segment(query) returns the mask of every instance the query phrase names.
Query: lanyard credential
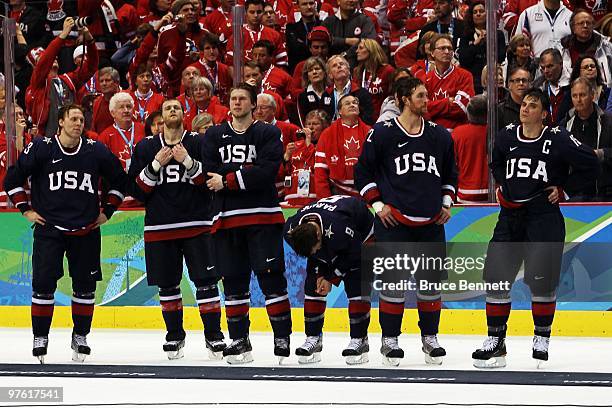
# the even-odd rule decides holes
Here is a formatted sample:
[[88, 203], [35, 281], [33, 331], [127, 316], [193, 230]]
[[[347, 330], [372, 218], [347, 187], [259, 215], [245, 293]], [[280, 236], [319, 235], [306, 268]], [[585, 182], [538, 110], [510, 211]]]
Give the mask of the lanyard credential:
[[129, 141], [128, 140], [123, 130], [116, 125], [117, 124], [113, 125], [117, 130], [124, 141], [126, 145], [129, 149], [130, 155], [131, 158], [133, 152], [134, 136], [134, 130], [135, 126], [132, 122], [131, 131], [131, 137]]

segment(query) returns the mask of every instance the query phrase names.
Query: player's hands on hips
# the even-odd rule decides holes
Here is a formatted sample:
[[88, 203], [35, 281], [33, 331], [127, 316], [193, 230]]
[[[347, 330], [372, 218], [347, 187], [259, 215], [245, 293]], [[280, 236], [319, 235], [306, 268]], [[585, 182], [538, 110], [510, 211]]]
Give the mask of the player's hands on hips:
[[550, 192], [548, 196], [548, 199], [550, 203], [555, 204], [559, 203], [561, 199], [561, 195], [559, 187], [555, 186], [550, 186], [544, 189], [544, 190]]
[[97, 219], [96, 218], [95, 226], [96, 228], [99, 227], [108, 221], [108, 220], [107, 216], [103, 213], [100, 213]]
[[398, 222], [394, 217], [391, 212], [391, 208], [387, 205], [385, 204], [382, 209], [381, 211], [377, 212], [376, 213], [381, 220], [384, 226], [387, 228], [393, 227], [398, 225]]
[[35, 211], [33, 210], [28, 210], [23, 213], [24, 216], [32, 223], [40, 224], [41, 225], [45, 225], [46, 221], [42, 216]]
[[178, 163], [183, 163], [188, 154], [187, 150], [186, 150], [182, 144], [176, 144], [172, 149], [172, 155], [176, 161], [180, 162]]
[[155, 157], [155, 159], [159, 162], [161, 166], [165, 166], [173, 157], [173, 150], [166, 146], [163, 146], [158, 152]]
[[220, 174], [208, 172], [207, 174], [210, 178], [207, 180], [206, 184], [209, 189], [216, 192], [219, 191], [224, 188], [223, 182], [223, 178]]
[[446, 223], [450, 220], [451, 216], [451, 213], [450, 208], [442, 207], [439, 218], [436, 222], [437, 225], [442, 225]]
[[323, 277], [321, 276], [317, 278], [317, 282], [316, 293], [322, 296], [326, 296], [331, 290], [331, 288], [332, 284]]

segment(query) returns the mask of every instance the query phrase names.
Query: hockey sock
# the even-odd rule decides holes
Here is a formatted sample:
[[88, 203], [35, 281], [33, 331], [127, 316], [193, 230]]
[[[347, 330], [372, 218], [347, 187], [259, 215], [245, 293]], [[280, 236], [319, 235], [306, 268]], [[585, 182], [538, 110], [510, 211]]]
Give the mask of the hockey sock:
[[33, 293], [32, 299], [31, 314], [33, 334], [38, 337], [43, 336], [48, 336], [52, 320], [54, 309], [54, 294], [45, 294]]
[[276, 294], [268, 294], [265, 301], [266, 309], [272, 328], [275, 337], [288, 337], [291, 333], [292, 326], [290, 306], [287, 291]]
[[370, 311], [371, 307], [370, 298], [365, 296], [361, 296], [357, 297], [349, 298], [349, 305], [348, 309], [349, 313], [350, 333], [351, 338], [361, 338], [366, 337], [370, 321]]
[[422, 335], [436, 335], [438, 332], [441, 309], [441, 302], [439, 299], [431, 301], [417, 300], [417, 306], [419, 318], [418, 325]]
[[167, 332], [166, 337], [166, 341], [172, 341], [183, 340], [185, 337], [185, 332], [183, 329], [183, 308], [182, 299], [179, 286], [166, 288], [159, 288], [159, 296], [162, 313], [163, 318], [165, 322]]
[[232, 340], [243, 338], [248, 336], [250, 323], [249, 320], [250, 293], [247, 293], [239, 295], [226, 295], [225, 304], [229, 335]]
[[196, 298], [199, 309], [200, 316], [203, 323], [205, 338], [209, 340], [218, 340], [223, 338], [220, 325], [221, 311], [219, 291], [216, 283], [209, 285], [196, 288]]
[[324, 322], [324, 315], [326, 308], [326, 297], [318, 297], [305, 295], [304, 306], [304, 311], [305, 333], [308, 336], [317, 336], [323, 333], [322, 332]]
[[398, 298], [384, 297], [381, 293], [379, 304], [379, 319], [382, 331], [382, 335], [385, 337], [398, 337], [401, 332], [401, 326], [404, 310], [404, 298]]
[[511, 310], [511, 301], [509, 298], [505, 299], [495, 299], [487, 298], [486, 307], [486, 311], [488, 331], [488, 336], [505, 337], [507, 329], [507, 323]]
[[540, 336], [546, 337], [550, 337], [555, 311], [556, 305], [556, 301], [548, 302], [540, 302], [532, 301], [532, 315], [534, 323], [534, 334]]
[[73, 325], [74, 325], [73, 332], [79, 335], [85, 336], [89, 334], [91, 327], [94, 312], [95, 292], [73, 292], [72, 300], [71, 304]]

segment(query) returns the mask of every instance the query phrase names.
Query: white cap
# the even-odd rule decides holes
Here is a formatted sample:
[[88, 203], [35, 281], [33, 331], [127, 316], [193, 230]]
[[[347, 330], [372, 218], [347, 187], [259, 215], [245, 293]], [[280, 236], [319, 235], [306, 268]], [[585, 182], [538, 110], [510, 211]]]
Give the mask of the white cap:
[[85, 47], [84, 45], [80, 45], [76, 47], [73, 53], [73, 60], [77, 60], [75, 59], [83, 55], [84, 53]]

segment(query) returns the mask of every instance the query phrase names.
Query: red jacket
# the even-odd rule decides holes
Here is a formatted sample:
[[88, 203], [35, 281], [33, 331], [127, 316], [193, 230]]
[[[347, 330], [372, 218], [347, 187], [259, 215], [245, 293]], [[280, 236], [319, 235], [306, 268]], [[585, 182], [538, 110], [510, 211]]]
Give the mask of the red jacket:
[[427, 22], [427, 17], [429, 13], [433, 12], [433, 0], [389, 0], [388, 7], [388, 19], [390, 23], [390, 45], [391, 55], [393, 56], [402, 42], [409, 38], [411, 34], [421, 29]]
[[189, 100], [194, 103], [189, 113], [185, 113], [183, 122], [185, 130], [192, 131], [192, 122], [195, 117], [200, 113], [204, 112], [208, 113], [213, 117], [213, 121], [215, 125], [224, 122], [228, 120], [229, 109], [225, 106], [221, 105], [219, 99], [214, 95], [210, 100], [208, 107], [204, 110], [200, 110], [192, 99]]
[[[275, 47], [274, 53], [275, 61], [275, 65], [282, 67], [287, 66], [288, 62], [284, 39], [278, 32], [262, 25], [258, 31], [254, 31], [248, 28], [246, 24], [242, 27], [243, 51], [244, 61], [250, 61], [252, 58], [252, 48], [255, 42], [259, 40], [269, 40]], [[225, 63], [231, 66], [233, 63], [233, 36], [228, 39], [227, 52]]]
[[196, 67], [200, 72], [201, 76], [208, 78], [211, 82], [215, 89], [215, 95], [224, 106], [229, 106], [229, 92], [233, 85], [233, 80], [231, 75], [229, 66], [220, 62], [216, 62], [216, 68], [212, 69], [206, 65], [204, 61], [201, 59], [189, 66]]
[[108, 100], [103, 96], [105, 95], [100, 95], [94, 100], [93, 107], [92, 126], [92, 130], [100, 135], [106, 128], [113, 125], [114, 120], [110, 113], [109, 106], [110, 99]]
[[365, 72], [358, 78], [354, 74], [352, 81], [356, 86], [366, 89], [370, 93], [374, 110], [374, 117], [377, 118], [379, 116], [381, 107], [384, 100], [390, 93], [390, 89], [389, 89], [391, 77], [395, 69], [389, 64], [385, 64], [380, 67], [379, 68], [374, 76], [367, 72]]
[[227, 13], [223, 11], [221, 7], [220, 7], [207, 14], [203, 21], [203, 25], [205, 29], [209, 31], [218, 35], [219, 39], [222, 43], [226, 43], [231, 36], [233, 31], [232, 26], [232, 15], [231, 10]]
[[272, 65], [263, 74], [262, 85], [262, 89], [269, 90], [278, 94], [283, 98], [287, 98], [287, 97], [291, 92], [291, 87], [292, 77], [284, 70]]
[[466, 124], [458, 126], [453, 130], [452, 135], [458, 171], [458, 184], [457, 197], [459, 202], [467, 203], [472, 202], [486, 202], [488, 199], [488, 185], [489, 175], [487, 155], [487, 125]]
[[147, 117], [153, 112], [161, 110], [161, 107], [165, 99], [161, 94], [157, 93], [150, 89], [150, 93], [141, 98], [138, 97], [136, 91], [130, 91], [130, 94], [134, 100], [134, 109], [133, 114], [134, 120], [144, 125]]
[[[38, 135], [44, 135], [46, 125], [50, 106], [49, 95], [52, 84], [49, 78], [49, 73], [55, 60], [66, 41], [56, 37], [48, 46], [41, 55], [32, 73], [30, 84], [26, 91], [26, 112], [32, 119], [32, 123], [38, 127]], [[95, 74], [98, 64], [98, 53], [95, 44], [87, 44], [87, 57], [84, 64], [73, 71], [58, 76], [67, 87], [73, 92], [76, 100], [78, 91], [85, 82]]]
[[[281, 135], [283, 144], [283, 153], [285, 152], [288, 144], [296, 141], [297, 139], [296, 134], [299, 129], [299, 127], [291, 123], [277, 120], [275, 120], [274, 125], [281, 131]], [[281, 165], [277, 174], [276, 182], [276, 186], [279, 198], [282, 199], [285, 194], [284, 179], [286, 175], [286, 168], [282, 165]]]
[[[315, 178], [314, 173], [316, 145], [312, 143], [307, 146], [303, 139], [295, 142], [296, 147], [287, 165], [287, 175], [291, 177], [291, 185], [285, 191], [285, 199], [289, 205], [298, 206], [306, 205], [316, 200], [317, 196], [315, 192]], [[304, 187], [298, 195], [298, 186], [300, 173], [309, 175], [308, 190], [306, 195]], [[308, 173], [303, 172], [308, 170]]]
[[357, 162], [363, 148], [370, 127], [359, 119], [357, 125], [350, 127], [343, 124], [340, 118], [321, 133], [317, 146], [315, 172], [315, 191], [318, 198], [323, 198], [338, 194], [344, 194], [359, 197], [359, 193], [354, 187], [353, 167]]
[[[5, 175], [9, 165], [7, 162], [7, 155], [6, 136], [4, 123], [0, 123], [0, 208], [7, 208], [7, 194], [3, 189]], [[24, 133], [23, 147], [27, 146], [31, 142], [31, 137], [28, 133]], [[13, 149], [12, 158], [16, 162], [19, 152], [15, 149]], [[29, 194], [29, 186], [24, 186], [26, 190], [26, 194]]]

